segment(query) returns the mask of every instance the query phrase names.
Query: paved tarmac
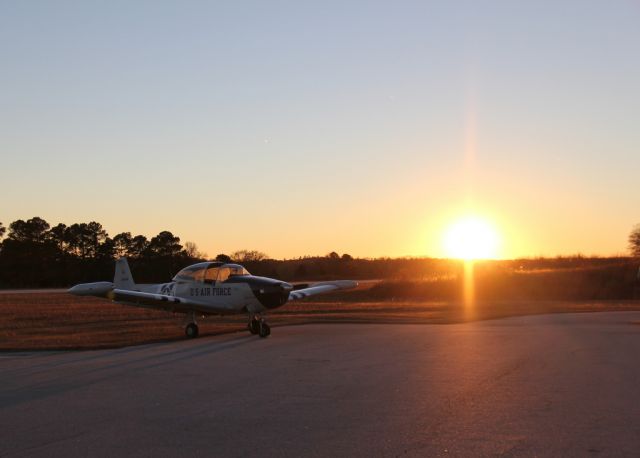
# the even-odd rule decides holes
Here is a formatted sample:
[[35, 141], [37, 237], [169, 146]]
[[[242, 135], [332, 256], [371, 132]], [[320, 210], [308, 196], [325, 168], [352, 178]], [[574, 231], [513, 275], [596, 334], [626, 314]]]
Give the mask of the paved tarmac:
[[636, 456], [640, 455], [640, 312], [532, 316], [455, 325], [359, 325], [345, 324], [275, 327], [269, 339], [236, 335], [91, 352], [0, 354], [0, 456], [306, 456]]

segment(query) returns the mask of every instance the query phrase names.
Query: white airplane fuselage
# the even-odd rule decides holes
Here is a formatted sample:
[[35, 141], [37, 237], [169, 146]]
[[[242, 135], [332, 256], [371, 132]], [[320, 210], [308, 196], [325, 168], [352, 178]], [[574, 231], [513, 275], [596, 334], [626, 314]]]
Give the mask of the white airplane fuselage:
[[264, 312], [281, 306], [290, 300], [294, 300], [339, 289], [347, 289], [355, 287], [358, 283], [346, 280], [303, 285], [294, 291], [294, 287], [289, 283], [275, 279], [251, 275], [244, 267], [236, 264], [216, 262], [204, 262], [185, 267], [170, 282], [155, 284], [136, 284], [133, 280], [126, 258], [122, 258], [117, 261], [113, 282], [99, 282], [79, 284], [69, 289], [69, 293], [81, 296], [94, 296], [107, 298], [122, 304], [187, 314], [188, 323], [185, 331], [188, 337], [194, 337], [198, 335], [196, 315], [219, 315], [243, 313], [249, 315], [248, 327], [251, 333], [266, 337], [270, 332], [269, 327], [261, 316]]
[[[69, 290], [71, 294], [104, 297], [128, 305], [145, 306], [145, 297], [135, 297], [135, 292], [147, 293], [155, 295], [168, 298], [166, 302], [172, 303], [170, 298], [185, 299], [191, 304], [197, 307], [197, 311], [204, 314], [224, 314], [247, 313], [258, 314], [285, 304], [293, 287], [287, 283], [262, 277], [248, 276], [241, 281], [228, 282], [212, 284], [196, 281], [175, 281], [157, 284], [136, 284], [135, 289], [121, 292], [116, 288], [112, 282], [104, 282], [86, 283], [75, 286]], [[182, 311], [181, 302], [175, 301], [174, 311]], [[171, 305], [167, 304], [163, 309], [172, 309]], [[156, 305], [154, 301], [150, 306]]]

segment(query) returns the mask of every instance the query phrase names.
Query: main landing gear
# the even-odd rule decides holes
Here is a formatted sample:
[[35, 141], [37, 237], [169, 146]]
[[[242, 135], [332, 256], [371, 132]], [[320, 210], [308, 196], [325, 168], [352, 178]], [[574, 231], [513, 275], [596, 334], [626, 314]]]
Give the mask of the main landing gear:
[[198, 337], [199, 331], [198, 326], [195, 319], [195, 313], [190, 311], [187, 315], [187, 323], [185, 327], [185, 334], [187, 338], [194, 338]]
[[265, 338], [270, 335], [270, 328], [268, 324], [263, 319], [258, 316], [252, 316], [248, 324], [248, 328], [252, 335], [258, 334], [261, 338]]
[[196, 338], [198, 335], [199, 331], [198, 327], [196, 323], [189, 323], [185, 328], [185, 333], [186, 337], [191, 338]]

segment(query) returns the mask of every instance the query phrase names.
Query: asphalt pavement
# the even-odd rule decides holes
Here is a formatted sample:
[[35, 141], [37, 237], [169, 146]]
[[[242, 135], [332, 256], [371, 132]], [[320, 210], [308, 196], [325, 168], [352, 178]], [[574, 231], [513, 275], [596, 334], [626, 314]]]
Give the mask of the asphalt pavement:
[[0, 353], [0, 456], [284, 456], [639, 456], [640, 448], [640, 311], [532, 316], [452, 325], [373, 325], [334, 324], [275, 327], [267, 340], [242, 334], [98, 351], [42, 353]]

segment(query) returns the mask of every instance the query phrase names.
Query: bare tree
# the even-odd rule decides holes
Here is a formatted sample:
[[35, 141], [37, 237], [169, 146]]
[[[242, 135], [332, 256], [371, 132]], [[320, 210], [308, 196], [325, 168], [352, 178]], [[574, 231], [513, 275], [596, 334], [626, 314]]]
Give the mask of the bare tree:
[[200, 251], [199, 250], [195, 242], [186, 241], [184, 247], [184, 251], [186, 255], [190, 258], [195, 259], [206, 259], [207, 255], [207, 254]]
[[632, 230], [629, 236], [629, 248], [633, 257], [640, 257], [640, 224], [636, 224]]
[[266, 254], [256, 250], [239, 250], [232, 253], [231, 257], [234, 261], [242, 263], [260, 261], [268, 258]]

